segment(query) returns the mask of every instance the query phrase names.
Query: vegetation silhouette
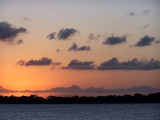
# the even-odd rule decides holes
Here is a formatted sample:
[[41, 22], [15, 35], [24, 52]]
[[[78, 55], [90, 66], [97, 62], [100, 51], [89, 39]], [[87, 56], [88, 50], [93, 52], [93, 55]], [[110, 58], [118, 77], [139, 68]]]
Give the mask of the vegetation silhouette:
[[0, 96], [0, 104], [100, 104], [117, 103], [160, 103], [160, 92], [158, 93], [153, 93], [146, 95], [139, 94], [137, 93], [132, 96], [127, 94], [122, 96], [111, 95], [105, 96], [95, 96], [97, 97], [89, 96], [90, 97], [84, 96], [77, 96], [63, 97], [49, 96], [46, 98], [40, 97], [35, 95], [25, 96], [17, 97], [12, 95], [10, 96]]

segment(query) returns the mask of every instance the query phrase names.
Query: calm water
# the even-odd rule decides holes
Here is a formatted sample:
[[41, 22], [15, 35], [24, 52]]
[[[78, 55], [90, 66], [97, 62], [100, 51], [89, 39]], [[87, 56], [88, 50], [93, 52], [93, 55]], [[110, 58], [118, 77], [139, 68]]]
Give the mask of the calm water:
[[50, 104], [34, 104], [30, 105], [26, 104], [19, 105], [15, 104], [7, 105], [9, 104], [0, 104], [0, 120], [160, 120], [160, 104]]

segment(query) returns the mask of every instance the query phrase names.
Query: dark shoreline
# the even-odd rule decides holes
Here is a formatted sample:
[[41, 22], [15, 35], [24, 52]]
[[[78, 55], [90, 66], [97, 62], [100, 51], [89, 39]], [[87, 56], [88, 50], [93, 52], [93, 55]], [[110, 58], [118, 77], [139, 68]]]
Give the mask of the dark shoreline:
[[113, 95], [103, 96], [95, 96], [97, 97], [89, 96], [79, 96], [63, 97], [49, 96], [46, 98], [40, 97], [35, 95], [25, 96], [17, 97], [12, 95], [10, 96], [0, 96], [0, 104], [119, 104], [142, 103], [160, 103], [160, 92], [156, 93], [152, 93], [147, 95], [139, 94], [137, 93], [132, 96], [127, 94], [122, 96]]

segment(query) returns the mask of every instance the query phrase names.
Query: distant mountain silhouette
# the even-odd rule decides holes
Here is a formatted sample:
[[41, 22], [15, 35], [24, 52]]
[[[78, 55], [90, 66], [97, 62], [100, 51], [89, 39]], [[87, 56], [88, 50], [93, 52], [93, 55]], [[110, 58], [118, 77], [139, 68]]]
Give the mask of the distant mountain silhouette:
[[150, 86], [145, 86], [135, 87], [123, 89], [104, 89], [103, 87], [97, 88], [91, 87], [83, 89], [76, 85], [72, 85], [71, 87], [58, 87], [47, 90], [37, 90], [31, 91], [33, 90], [16, 91], [4, 89], [3, 87], [0, 87], [0, 93], [11, 92], [23, 92], [38, 93], [149, 93], [160, 92], [160, 88], [154, 88]]
[[145, 93], [152, 92], [159, 92], [160, 90], [160, 89], [154, 88], [150, 86], [143, 86], [130, 88], [124, 89], [104, 89], [103, 87], [97, 88], [91, 87], [84, 89], [83, 89], [78, 86], [74, 85], [72, 86], [67, 88], [61, 87], [57, 88], [53, 88], [49, 90], [44, 91], [47, 92], [55, 92], [70, 93], [134, 93], [139, 92], [137, 93], [143, 92], [147, 92]]

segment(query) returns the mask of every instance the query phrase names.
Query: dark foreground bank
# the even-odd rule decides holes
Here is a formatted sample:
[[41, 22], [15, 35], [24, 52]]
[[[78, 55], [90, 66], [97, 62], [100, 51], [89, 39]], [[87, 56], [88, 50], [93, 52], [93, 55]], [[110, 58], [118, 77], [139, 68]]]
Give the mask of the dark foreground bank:
[[0, 96], [0, 104], [96, 104], [113, 103], [160, 103], [160, 93], [153, 93], [146, 95], [139, 94], [137, 93], [132, 96], [130, 95], [117, 96], [115, 95], [103, 96], [89, 97], [85, 96], [79, 97], [80, 96], [63, 97], [50, 96], [46, 98], [40, 97], [35, 95], [27, 96], [15, 97], [17, 96]]

